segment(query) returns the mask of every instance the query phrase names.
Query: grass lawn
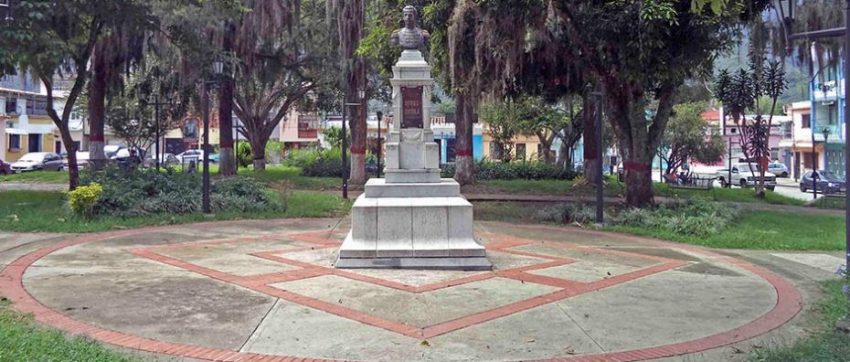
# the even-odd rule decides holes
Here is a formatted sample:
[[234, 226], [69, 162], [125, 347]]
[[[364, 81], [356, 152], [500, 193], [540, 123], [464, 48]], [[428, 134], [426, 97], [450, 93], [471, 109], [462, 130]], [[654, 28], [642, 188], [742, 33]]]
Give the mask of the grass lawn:
[[32, 171], [30, 172], [19, 173], [8, 175], [4, 175], [0, 176], [0, 182], [19, 182], [42, 183], [57, 183], [68, 184], [68, 175], [67, 171]]
[[[210, 221], [201, 214], [171, 215], [152, 215], [128, 218], [110, 217], [101, 217], [91, 220], [72, 215], [67, 209], [64, 192], [24, 191], [2, 191], [0, 195], [0, 229], [9, 231], [28, 232], [63, 232], [74, 233], [93, 232], [136, 227]], [[300, 217], [325, 217], [340, 216], [348, 211], [350, 204], [337, 196], [307, 191], [294, 191], [289, 198], [286, 212], [238, 213], [216, 213], [213, 220], [254, 219]]]
[[[594, 187], [590, 185], [575, 186], [571, 180], [532, 180], [516, 179], [514, 180], [492, 180], [480, 181], [473, 185], [464, 187], [464, 193], [498, 194], [500, 193], [509, 194], [549, 195], [568, 196], [594, 196]], [[716, 201], [746, 203], [762, 203], [803, 206], [805, 201], [792, 198], [768, 191], [764, 199], [756, 198], [753, 189], [728, 188], [715, 188], [706, 190], [670, 189], [667, 184], [655, 183], [654, 187], [655, 195], [660, 197], [699, 198]], [[605, 187], [604, 195], [611, 197], [623, 196], [625, 190], [625, 185], [610, 178]]]
[[742, 249], [801, 250], [843, 250], [845, 237], [844, 222], [843, 217], [800, 213], [792, 213], [776, 211], [742, 211], [740, 220], [719, 233], [703, 237], [678, 234], [662, 230], [644, 228], [629, 226], [613, 226], [608, 228], [613, 231], [628, 233], [685, 243], [719, 248]]
[[136, 361], [141, 359], [111, 350], [95, 342], [78, 337], [70, 338], [61, 332], [41, 327], [35, 324], [30, 317], [11, 310], [7, 301], [0, 299], [0, 361]]
[[846, 199], [843, 197], [822, 197], [814, 202], [813, 206], [824, 209], [833, 209], [844, 210], [846, 205]]
[[[742, 249], [795, 250], [844, 250], [845, 231], [843, 217], [818, 214], [798, 213], [783, 211], [754, 211], [742, 210], [739, 220], [718, 233], [705, 236], [684, 235], [664, 230], [631, 226], [613, 225], [605, 228], [611, 231], [651, 237], [678, 242], [719, 248]], [[542, 217], [549, 207], [560, 205], [552, 202], [486, 202], [473, 202], [476, 221], [480, 220], [525, 223], [548, 223]]]
[[767, 349], [757, 350], [748, 360], [755, 362], [790, 362], [795, 361], [840, 362], [850, 360], [850, 335], [844, 334], [835, 330], [835, 323], [850, 311], [846, 297], [842, 292], [843, 281], [838, 280], [823, 282], [822, 287], [825, 295], [823, 299], [815, 305], [815, 309], [819, 314], [816, 330], [813, 334], [789, 346], [777, 346]]
[[750, 203], [757, 203], [762, 202], [770, 204], [789, 205], [801, 206], [805, 204], [805, 200], [800, 200], [781, 195], [771, 191], [766, 191], [765, 198], [761, 199], [757, 198], [753, 189], [749, 188], [744, 189], [738, 188], [715, 188], [708, 190], [670, 189], [668, 185], [660, 183], [655, 183], [654, 188], [656, 196], [686, 198], [701, 198], [709, 200], [727, 202]]

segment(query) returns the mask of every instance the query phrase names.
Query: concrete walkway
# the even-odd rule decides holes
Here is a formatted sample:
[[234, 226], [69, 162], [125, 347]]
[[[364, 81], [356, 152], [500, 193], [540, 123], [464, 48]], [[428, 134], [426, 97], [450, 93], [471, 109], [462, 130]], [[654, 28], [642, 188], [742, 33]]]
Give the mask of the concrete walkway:
[[347, 220], [310, 219], [221, 222], [127, 230], [77, 236], [0, 233], [0, 294], [12, 301], [15, 308], [35, 315], [36, 321], [125, 348], [188, 359], [213, 360], [274, 359], [400, 361], [638, 360], [666, 358], [676, 360], [743, 360], [750, 349], [794, 340], [802, 334], [809, 317], [797, 315], [817, 298], [817, 281], [832, 277], [825, 267], [831, 254], [718, 251], [622, 235], [576, 229], [477, 222], [476, 233], [496, 268], [491, 272], [368, 270], [337, 270], [332, 267], [340, 241], [348, 229]]

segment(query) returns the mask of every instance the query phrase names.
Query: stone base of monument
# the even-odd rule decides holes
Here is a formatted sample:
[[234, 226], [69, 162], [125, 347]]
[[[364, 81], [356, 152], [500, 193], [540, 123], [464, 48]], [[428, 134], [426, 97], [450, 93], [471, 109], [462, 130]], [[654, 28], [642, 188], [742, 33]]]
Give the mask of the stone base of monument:
[[370, 179], [365, 186], [365, 191], [355, 202], [352, 209], [352, 230], [343, 243], [335, 267], [340, 268], [400, 268], [423, 269], [488, 270], [493, 267], [485, 255], [485, 248], [477, 243], [473, 236], [473, 206], [461, 196], [459, 184], [454, 179], [440, 179], [440, 150], [430, 126], [430, 110], [426, 105], [430, 103], [433, 81], [429, 66], [418, 50], [405, 49], [393, 69], [393, 124], [387, 135], [386, 149], [386, 179]]
[[486, 257], [485, 248], [476, 242], [473, 236], [473, 214], [472, 205], [460, 195], [458, 183], [451, 179], [444, 179], [437, 183], [387, 183], [385, 179], [371, 179], [366, 185], [365, 191], [355, 202], [352, 209], [352, 230], [342, 244], [336, 268], [399, 268], [453, 270], [490, 270], [492, 265]]

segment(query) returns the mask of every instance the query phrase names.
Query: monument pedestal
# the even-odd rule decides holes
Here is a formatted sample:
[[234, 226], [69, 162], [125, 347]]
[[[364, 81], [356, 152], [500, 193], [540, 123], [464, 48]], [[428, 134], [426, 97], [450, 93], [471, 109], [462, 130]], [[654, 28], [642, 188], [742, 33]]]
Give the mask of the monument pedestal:
[[352, 229], [340, 248], [336, 268], [388, 268], [490, 270], [492, 265], [486, 257], [485, 248], [476, 242], [473, 235], [473, 206], [461, 196], [459, 184], [454, 179], [440, 179], [438, 146], [433, 140], [428, 107], [433, 80], [430, 75], [430, 68], [419, 51], [405, 50], [393, 70], [393, 104], [396, 117], [386, 145], [386, 179], [370, 179], [365, 186], [365, 191], [355, 202], [352, 209]]

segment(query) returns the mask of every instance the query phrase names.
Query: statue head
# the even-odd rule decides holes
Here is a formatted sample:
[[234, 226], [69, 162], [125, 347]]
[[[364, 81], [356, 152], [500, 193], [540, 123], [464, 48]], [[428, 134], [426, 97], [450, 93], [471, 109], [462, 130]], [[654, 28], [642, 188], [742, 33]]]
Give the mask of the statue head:
[[411, 29], [416, 28], [417, 22], [417, 17], [418, 13], [415, 7], [411, 5], [408, 5], [403, 8], [403, 18], [406, 28]]

